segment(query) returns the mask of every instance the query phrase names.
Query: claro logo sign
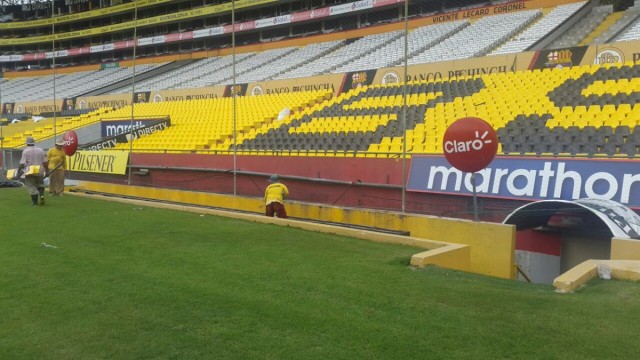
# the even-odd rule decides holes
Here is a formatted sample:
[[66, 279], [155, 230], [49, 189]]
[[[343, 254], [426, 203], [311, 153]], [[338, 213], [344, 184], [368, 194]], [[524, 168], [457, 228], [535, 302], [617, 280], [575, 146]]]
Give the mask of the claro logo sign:
[[[493, 160], [490, 166], [476, 173], [476, 190], [479, 196], [536, 200], [574, 200], [582, 198], [595, 198], [615, 201], [633, 208], [640, 208], [640, 168], [637, 161], [590, 160], [507, 158], [498, 158]], [[407, 191], [443, 193], [467, 195], [472, 195], [471, 173], [465, 173], [451, 166], [445, 158], [440, 156], [413, 156], [407, 187]]]
[[481, 135], [479, 131], [475, 131], [475, 138], [471, 140], [462, 141], [454, 140], [444, 142], [444, 151], [447, 153], [462, 153], [476, 151], [481, 151], [485, 145], [489, 145], [493, 143], [491, 139], [486, 137], [489, 135], [489, 131], [483, 131]]
[[471, 117], [466, 117], [458, 120], [452, 123], [447, 129], [443, 138], [443, 145], [444, 153], [446, 158], [452, 166], [459, 170], [467, 172], [476, 172], [484, 168], [491, 163], [496, 154], [498, 146], [497, 136], [491, 125], [482, 119]]

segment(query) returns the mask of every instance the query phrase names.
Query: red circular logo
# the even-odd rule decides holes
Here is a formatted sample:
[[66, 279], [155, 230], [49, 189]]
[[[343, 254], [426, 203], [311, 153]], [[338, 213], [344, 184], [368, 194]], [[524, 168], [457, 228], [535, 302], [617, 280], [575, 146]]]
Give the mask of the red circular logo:
[[63, 150], [67, 156], [73, 156], [76, 152], [78, 145], [78, 141], [77, 134], [72, 130], [68, 130], [63, 136], [64, 145], [63, 146]]
[[466, 117], [458, 120], [451, 124], [447, 129], [443, 138], [443, 148], [445, 157], [452, 166], [461, 171], [473, 173], [483, 169], [491, 163], [497, 153], [498, 145], [497, 135], [491, 125], [481, 119], [473, 117]]

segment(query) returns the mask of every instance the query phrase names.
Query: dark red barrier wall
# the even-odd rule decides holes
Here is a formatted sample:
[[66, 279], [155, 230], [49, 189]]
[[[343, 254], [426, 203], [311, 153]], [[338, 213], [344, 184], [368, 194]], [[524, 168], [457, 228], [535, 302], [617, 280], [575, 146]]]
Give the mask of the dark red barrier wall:
[[[289, 189], [292, 200], [350, 207], [361, 207], [402, 211], [402, 174], [403, 164], [401, 159], [338, 157], [268, 156], [237, 156], [236, 161], [237, 175], [235, 184], [236, 194], [243, 196], [262, 197], [270, 174], [279, 174]], [[150, 186], [234, 194], [233, 156], [219, 155], [141, 154], [134, 154], [132, 161], [134, 172], [131, 178], [132, 185]], [[405, 208], [407, 212], [462, 218], [472, 218], [473, 210], [471, 197], [409, 192], [405, 192]], [[479, 198], [480, 215], [483, 220], [501, 222], [511, 211], [526, 202]], [[127, 177], [102, 177], [98, 180], [93, 176], [74, 174], [79, 178], [95, 181], [127, 182]], [[135, 169], [149, 168], [149, 175], [135, 175]], [[404, 163], [407, 174], [410, 167], [410, 158]]]

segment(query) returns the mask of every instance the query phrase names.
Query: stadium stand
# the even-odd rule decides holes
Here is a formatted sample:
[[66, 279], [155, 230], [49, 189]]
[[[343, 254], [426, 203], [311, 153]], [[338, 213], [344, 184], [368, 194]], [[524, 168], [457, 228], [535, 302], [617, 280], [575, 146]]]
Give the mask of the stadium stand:
[[[135, 104], [135, 117], [169, 116], [171, 120], [171, 125], [167, 130], [149, 135], [136, 140], [133, 145], [136, 150], [143, 150], [152, 152], [210, 150], [214, 151], [221, 150], [228, 152], [231, 146], [234, 131], [233, 114], [233, 98], [224, 98], [220, 99], [207, 99], [187, 101], [170, 101], [155, 103]], [[313, 109], [314, 105], [331, 96], [329, 90], [320, 91], [300, 92], [277, 95], [267, 95], [237, 98], [238, 104], [236, 126], [238, 144], [242, 144], [244, 138], [254, 138], [261, 132], [278, 125], [279, 121], [287, 121], [287, 119], [278, 120], [278, 114], [285, 108], [290, 108], [295, 111], [305, 108]], [[124, 107], [110, 113], [108, 117], [113, 119], [130, 117], [131, 107]], [[128, 148], [127, 144], [121, 144], [118, 148]]]
[[[471, 22], [467, 20], [421, 27], [409, 32], [409, 64], [415, 64], [480, 56], [492, 50], [492, 54], [512, 53], [525, 50], [581, 8], [586, 2], [579, 2], [558, 6], [543, 14], [540, 10], [524, 11], [485, 17]], [[371, 69], [400, 64], [403, 53], [404, 39], [398, 31], [365, 36], [355, 41], [320, 42], [300, 48], [291, 48], [289, 53], [278, 55], [280, 50], [268, 50], [261, 53], [240, 53], [236, 55], [236, 82], [249, 82], [310, 76], [315, 74], [334, 73]], [[181, 89], [231, 83], [233, 75], [230, 68], [231, 56], [206, 58], [139, 82], [137, 86], [140, 91], [149, 91], [163, 89]], [[56, 85], [56, 96], [60, 98], [74, 97], [93, 90], [102, 83], [114, 83], [129, 77], [131, 73], [122, 68], [72, 74], [57, 74], [59, 80]], [[9, 80], [12, 88], [18, 90], [5, 97], [8, 102], [28, 96], [33, 101], [44, 100], [52, 96], [52, 80], [46, 76], [37, 78], [38, 86], [41, 90], [33, 94], [33, 85], [29, 79]], [[597, 24], [610, 7], [596, 7], [589, 17], [578, 23], [586, 26], [574, 26], [579, 36], [568, 34], [572, 45]], [[606, 18], [612, 22], [611, 29], [620, 28], [637, 18], [637, 7], [628, 9], [619, 21], [615, 22], [615, 16]], [[625, 34], [620, 34], [620, 40], [637, 38], [638, 34], [631, 30]], [[139, 73], [145, 72], [148, 65], [139, 65]], [[114, 93], [123, 93], [129, 90], [125, 87]], [[595, 42], [607, 35], [604, 31]], [[557, 42], [554, 46], [561, 46], [564, 42]], [[257, 57], [249, 62], [248, 57]], [[272, 56], [281, 60], [273, 61]]]
[[[404, 113], [403, 87], [397, 84], [363, 86], [332, 98], [330, 90], [239, 97], [236, 148], [240, 153], [269, 155], [273, 154], [374, 157], [398, 157], [404, 149], [410, 154], [442, 154], [442, 136], [452, 120], [474, 115], [487, 120], [498, 132], [502, 153], [521, 155], [635, 157], [640, 151], [640, 127], [636, 126], [640, 113], [640, 94], [636, 91], [640, 81], [640, 66], [628, 63], [621, 66], [602, 67], [597, 65], [493, 74], [440, 81], [413, 82], [408, 88], [406, 125], [401, 120]], [[133, 150], [153, 152], [213, 152], [228, 153], [234, 150], [232, 98], [135, 104], [135, 117], [170, 116], [172, 125], [169, 129], [135, 140]], [[87, 124], [103, 119], [126, 118], [131, 112], [131, 106], [112, 111], [103, 110], [61, 122], [63, 126]], [[8, 146], [21, 146], [25, 136], [47, 137], [52, 135], [51, 124], [9, 138]], [[278, 121], [278, 114], [285, 108], [291, 108], [291, 114]]]
[[[310, 44], [296, 50], [282, 57], [279, 61], [273, 62], [266, 62], [255, 68], [242, 73], [237, 77], [236, 82], [240, 83], [247, 82], [256, 82], [269, 80], [286, 71], [297, 68], [300, 65], [313, 59], [324, 56], [338, 47], [343, 45], [343, 41], [330, 41], [325, 42]], [[230, 83], [228, 80], [226, 83]]]
[[317, 75], [327, 73], [339, 66], [359, 58], [373, 50], [384, 46], [396, 40], [401, 37], [402, 31], [394, 31], [392, 32], [369, 35], [347, 44], [330, 53], [303, 64], [296, 68], [285, 72], [275, 77], [274, 79], [282, 79]]
[[580, 2], [562, 5], [556, 7], [531, 26], [527, 28], [521, 33], [517, 35], [509, 41], [492, 51], [490, 55], [497, 55], [501, 54], [521, 52], [528, 49], [552, 30], [570, 17], [583, 6], [587, 3], [585, 2]]
[[[283, 62], [282, 58], [295, 52], [297, 49], [290, 47], [285, 48], [269, 50], [259, 53], [255, 56], [248, 59], [240, 64], [239, 68], [236, 68], [236, 82], [248, 82], [254, 78], [246, 73], [253, 71], [267, 71], [265, 64], [269, 64], [279, 62]], [[224, 80], [219, 83], [226, 84], [230, 84], [233, 77], [233, 76]]]
[[[444, 130], [452, 119], [468, 116], [484, 117], [499, 131], [502, 154], [550, 154], [556, 156], [634, 156], [638, 153], [636, 117], [636, 64], [627, 64], [617, 67], [589, 66], [494, 74], [435, 81], [415, 81], [410, 85], [405, 107], [400, 84], [362, 86], [334, 97], [329, 90], [239, 98], [239, 134], [234, 147], [240, 152], [281, 153], [309, 155], [396, 157], [405, 150], [409, 153], [442, 153], [440, 146]], [[192, 88], [232, 84], [234, 66], [237, 83], [243, 83], [365, 70], [400, 64], [405, 40], [400, 30], [393, 30], [350, 39], [319, 42], [306, 45], [235, 54], [235, 67], [232, 55], [214, 56], [191, 62], [135, 84], [138, 91]], [[587, 2], [575, 2], [544, 10], [536, 9], [417, 27], [408, 34], [409, 65], [482, 56], [493, 50], [492, 55], [522, 51], [530, 47], [583, 7]], [[229, 98], [141, 104], [135, 105], [135, 116], [161, 115], [170, 117], [173, 125], [165, 131], [135, 140], [133, 148], [142, 151], [228, 152], [234, 150], [229, 120], [232, 116]], [[637, 38], [637, 8], [630, 8], [622, 15], [608, 16], [611, 7], [596, 7], [552, 46], [561, 46], [586, 40], [599, 30], [597, 24], [608, 22], [615, 30], [622, 24], [632, 24], [626, 31], [618, 30], [620, 41]], [[73, 97], [128, 78], [131, 72], [127, 67], [56, 75], [56, 97]], [[6, 103], [27, 98], [33, 101], [48, 99], [53, 91], [52, 76], [1, 79], [3, 87], [10, 86], [14, 91], [2, 98]], [[51, 136], [51, 125], [46, 122], [24, 133], [7, 138], [6, 147], [21, 146], [26, 135], [41, 137]], [[97, 121], [108, 110], [99, 110], [64, 120], [58, 131]], [[124, 117], [131, 113], [131, 106], [108, 112], [109, 117]], [[162, 64], [136, 65], [140, 73], [159, 68]], [[291, 115], [281, 120], [276, 119], [284, 108], [292, 108]], [[125, 94], [131, 90], [127, 85], [113, 93]], [[406, 109], [406, 124], [401, 121]], [[607, 36], [603, 30], [599, 38]]]
[[25, 145], [26, 137], [31, 136], [40, 141], [53, 137], [55, 133], [62, 133], [68, 130], [77, 129], [89, 125], [98, 123], [113, 109], [109, 108], [101, 108], [78, 116], [68, 117], [57, 119], [55, 126], [52, 117], [41, 122], [36, 123], [29, 121], [20, 122], [20, 126], [28, 128], [25, 132], [13, 126], [7, 126], [5, 133], [4, 146], [7, 148], [18, 148]]
[[632, 20], [630, 24], [624, 31], [614, 38], [615, 43], [616, 42], [634, 40], [640, 38], [640, 13], [638, 13], [636, 17]]
[[578, 46], [588, 35], [594, 32], [595, 28], [607, 18], [613, 11], [613, 6], [609, 5], [603, 6], [595, 6], [587, 15], [583, 17], [559, 38], [551, 43], [548, 47], [554, 49]]
[[613, 14], [603, 22], [605, 28], [590, 44], [601, 44], [615, 42], [615, 36], [625, 29], [640, 16], [640, 7], [635, 5], [622, 12], [618, 12]]
[[[218, 79], [232, 77], [233, 55], [206, 58], [147, 80], [144, 80], [137, 84], [140, 91], [148, 91], [158, 89], [180, 89], [194, 87], [202, 87], [209, 83], [213, 83]], [[236, 54], [236, 62], [241, 62], [254, 55], [254, 53]], [[131, 91], [126, 86], [113, 93], [125, 93]]]
[[408, 64], [428, 63], [481, 56], [487, 54], [489, 51], [513, 36], [516, 32], [525, 27], [541, 14], [540, 10], [533, 10], [501, 15], [496, 15], [484, 17], [454, 35], [449, 37], [443, 41], [415, 55], [408, 60]]
[[[371, 49], [362, 56], [332, 70], [333, 73], [340, 73], [380, 68], [397, 65], [401, 63], [404, 56], [404, 46], [405, 38], [401, 37], [377, 49]], [[412, 56], [432, 46], [450, 36], [464, 27], [470, 24], [466, 21], [455, 21], [453, 22], [420, 27], [410, 32], [407, 41], [408, 47], [407, 52], [408, 56]]]
[[[287, 53], [271, 52], [258, 57], [256, 52], [236, 54], [236, 62], [243, 65], [236, 69], [236, 82], [255, 82], [267, 80], [281, 73], [294, 68], [305, 62], [310, 61], [331, 51], [344, 42], [341, 41], [332, 41], [311, 44], [298, 48], [288, 48]], [[232, 83], [230, 82], [233, 75], [231, 67], [233, 55], [222, 57], [212, 57], [200, 60], [144, 81], [139, 82], [137, 86], [140, 91], [147, 91], [165, 89], [175, 89]], [[268, 60], [269, 56], [280, 57], [278, 61]], [[215, 74], [223, 74], [216, 77], [207, 77], [207, 74]], [[115, 92], [120, 94], [129, 90], [125, 88]], [[256, 57], [249, 61], [248, 57]]]
[[[78, 96], [103, 87], [107, 84], [117, 82], [131, 77], [132, 69], [125, 67], [119, 67], [117, 68], [110, 68], [94, 71], [86, 71], [70, 73], [56, 74], [55, 79], [55, 93], [58, 98], [70, 98]], [[54, 87], [54, 75], [48, 75], [46, 76], [39, 76], [10, 79], [3, 78], [1, 83], [3, 88], [8, 88], [12, 90], [3, 92], [3, 102], [13, 102], [24, 99], [28, 99], [34, 101], [51, 99]], [[136, 66], [136, 72], [141, 73], [148, 72], [165, 64], [159, 63], [157, 64], [143, 64]]]
[[578, 45], [581, 46], [592, 45], [596, 44], [596, 39], [605, 33], [609, 29], [611, 28], [613, 24], [616, 24], [623, 14], [623, 12], [613, 12], [608, 15], [605, 19], [596, 26], [594, 30], [583, 39]]

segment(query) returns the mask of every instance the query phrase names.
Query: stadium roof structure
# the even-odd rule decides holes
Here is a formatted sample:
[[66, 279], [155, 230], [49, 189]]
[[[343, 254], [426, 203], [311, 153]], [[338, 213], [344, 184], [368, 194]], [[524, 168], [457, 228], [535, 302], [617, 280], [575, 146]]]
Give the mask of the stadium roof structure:
[[[603, 226], [610, 231], [610, 236], [614, 236], [619, 238], [640, 240], [640, 216], [626, 206], [613, 201], [601, 199], [579, 199], [577, 200], [543, 200], [527, 204], [518, 208], [505, 218], [504, 224], [516, 225], [518, 230], [532, 229], [549, 225], [556, 228], [584, 228], [590, 225]], [[555, 216], [559, 217], [555, 220], [551, 220]]]

